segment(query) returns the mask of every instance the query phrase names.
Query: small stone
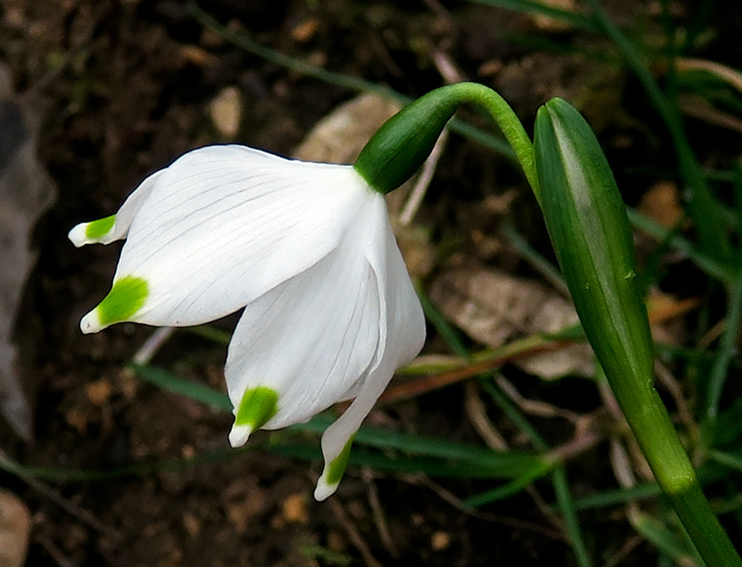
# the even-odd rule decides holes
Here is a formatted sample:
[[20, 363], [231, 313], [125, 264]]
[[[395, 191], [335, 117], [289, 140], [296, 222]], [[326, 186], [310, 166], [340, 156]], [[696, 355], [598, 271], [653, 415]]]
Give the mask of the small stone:
[[439, 530], [433, 533], [431, 537], [431, 548], [435, 551], [442, 551], [446, 549], [450, 546], [451, 542], [451, 535], [447, 532]]
[[290, 495], [283, 501], [282, 508], [283, 518], [289, 523], [305, 523], [309, 520], [307, 509], [307, 502], [305, 494], [301, 493], [297, 493]]
[[222, 90], [216, 98], [212, 100], [210, 107], [210, 112], [212, 121], [218, 132], [222, 135], [228, 138], [232, 138], [236, 136], [239, 130], [242, 113], [242, 105], [239, 90], [233, 85]]
[[87, 385], [85, 391], [87, 398], [95, 405], [100, 406], [109, 400], [112, 393], [111, 383], [106, 379], [101, 379]]
[[292, 40], [302, 43], [309, 41], [315, 34], [319, 28], [320, 22], [315, 18], [311, 17], [304, 20], [294, 27], [291, 33]]
[[185, 530], [191, 538], [196, 538], [201, 533], [202, 525], [201, 521], [191, 512], [186, 512], [183, 517], [183, 526]]
[[14, 494], [8, 491], [0, 490], [0, 567], [20, 567], [24, 565], [28, 549], [30, 528], [30, 512], [24, 503]]

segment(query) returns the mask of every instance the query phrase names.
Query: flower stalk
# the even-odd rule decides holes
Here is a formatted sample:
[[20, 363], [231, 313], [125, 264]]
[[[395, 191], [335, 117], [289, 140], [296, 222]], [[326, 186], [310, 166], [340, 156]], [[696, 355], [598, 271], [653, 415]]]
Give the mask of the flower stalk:
[[514, 150], [517, 159], [538, 201], [541, 200], [534, 166], [533, 147], [530, 139], [514, 111], [498, 93], [480, 84], [463, 82], [436, 89], [417, 99], [387, 121], [374, 135], [361, 152], [354, 167], [370, 186], [383, 193], [387, 193], [397, 188], [410, 178], [426, 160], [443, 128], [462, 104], [472, 104], [488, 112]]

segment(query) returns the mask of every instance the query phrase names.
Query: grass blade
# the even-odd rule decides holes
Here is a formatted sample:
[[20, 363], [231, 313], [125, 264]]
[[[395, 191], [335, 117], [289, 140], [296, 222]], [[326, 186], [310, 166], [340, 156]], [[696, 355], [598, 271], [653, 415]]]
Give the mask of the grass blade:
[[742, 314], [742, 269], [729, 290], [729, 305], [725, 323], [726, 327], [722, 336], [720, 347], [709, 378], [706, 415], [709, 419], [713, 419], [718, 415], [723, 389], [726, 382], [730, 363], [735, 354], [735, 346], [739, 331]]
[[588, 0], [596, 20], [604, 31], [614, 42], [624, 56], [628, 65], [643, 85], [653, 103], [657, 108], [669, 131], [676, 152], [679, 168], [685, 182], [692, 191], [692, 195], [688, 203], [688, 210], [698, 230], [702, 249], [711, 257], [722, 262], [730, 258], [731, 249], [727, 234], [723, 231], [723, 225], [718, 217], [713, 197], [694, 153], [691, 148], [684, 130], [684, 126], [676, 105], [671, 103], [658, 85], [643, 58], [632, 42], [627, 38], [611, 20], [599, 0]]
[[474, 3], [507, 9], [523, 13], [544, 16], [560, 21], [586, 31], [597, 32], [601, 31], [600, 28], [593, 19], [588, 16], [571, 11], [562, 9], [530, 0], [467, 0]]

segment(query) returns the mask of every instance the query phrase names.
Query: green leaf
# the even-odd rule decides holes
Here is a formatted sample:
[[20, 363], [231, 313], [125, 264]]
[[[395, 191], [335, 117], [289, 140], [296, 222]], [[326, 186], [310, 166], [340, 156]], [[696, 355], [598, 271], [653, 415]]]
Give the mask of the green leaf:
[[130, 366], [140, 378], [164, 390], [174, 393], [179, 394], [213, 407], [226, 411], [232, 411], [232, 405], [227, 395], [202, 384], [191, 382], [175, 376], [164, 370], [150, 366], [131, 363]]

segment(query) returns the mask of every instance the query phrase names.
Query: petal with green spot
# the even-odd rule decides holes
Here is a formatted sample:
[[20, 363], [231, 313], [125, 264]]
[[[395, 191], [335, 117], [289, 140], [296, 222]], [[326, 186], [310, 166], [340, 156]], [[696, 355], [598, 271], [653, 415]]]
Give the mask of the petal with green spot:
[[346, 469], [354, 437], [351, 437], [347, 442], [338, 456], [329, 463], [326, 463], [322, 474], [316, 486], [314, 495], [316, 500], [320, 501], [324, 500], [335, 492], [343, 476]]
[[125, 321], [141, 309], [145, 302], [149, 292], [148, 282], [142, 278], [133, 276], [125, 276], [115, 282], [110, 292], [97, 307], [96, 312], [101, 326], [107, 326], [117, 322]]
[[115, 224], [116, 215], [112, 215], [87, 223], [85, 230], [85, 237], [91, 240], [97, 240], [108, 234]]
[[259, 386], [245, 391], [238, 407], [235, 419], [235, 425], [242, 426], [248, 426], [253, 430], [259, 429], [266, 423], [277, 413], [278, 393], [271, 388], [264, 386]]
[[327, 484], [332, 485], [339, 483], [347, 467], [349, 456], [353, 441], [352, 436], [346, 444], [341, 452], [329, 465], [326, 480]]

